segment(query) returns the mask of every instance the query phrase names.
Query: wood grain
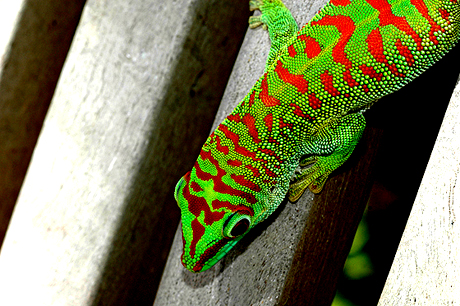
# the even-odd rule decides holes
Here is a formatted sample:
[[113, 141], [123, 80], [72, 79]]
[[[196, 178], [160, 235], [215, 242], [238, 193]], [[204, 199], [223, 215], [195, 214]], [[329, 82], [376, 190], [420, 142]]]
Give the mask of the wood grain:
[[459, 305], [460, 280], [460, 225], [456, 217], [460, 214], [460, 202], [457, 196], [460, 191], [458, 182], [460, 169], [460, 87], [458, 83], [449, 105], [414, 204], [397, 252], [378, 305], [382, 306], [401, 305]]

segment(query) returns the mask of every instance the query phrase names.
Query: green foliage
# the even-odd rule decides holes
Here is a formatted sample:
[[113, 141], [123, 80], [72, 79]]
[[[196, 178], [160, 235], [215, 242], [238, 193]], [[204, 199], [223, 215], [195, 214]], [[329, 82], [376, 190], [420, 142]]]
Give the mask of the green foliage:
[[351, 302], [347, 299], [342, 296], [338, 293], [337, 293], [331, 306], [355, 306], [355, 304]]
[[353, 279], [360, 279], [369, 276], [373, 273], [373, 269], [372, 264], [368, 255], [364, 251], [363, 253], [363, 248], [369, 239], [369, 235], [367, 225], [364, 216], [359, 225], [349, 254], [344, 266], [344, 273], [348, 278]]
[[[361, 279], [368, 277], [374, 273], [373, 266], [368, 254], [363, 250], [365, 246], [369, 239], [369, 233], [366, 221], [366, 213], [365, 213], [359, 225], [349, 254], [344, 266], [343, 273], [348, 279], [356, 280]], [[338, 291], [331, 306], [348, 306], [356, 305], [341, 295]]]

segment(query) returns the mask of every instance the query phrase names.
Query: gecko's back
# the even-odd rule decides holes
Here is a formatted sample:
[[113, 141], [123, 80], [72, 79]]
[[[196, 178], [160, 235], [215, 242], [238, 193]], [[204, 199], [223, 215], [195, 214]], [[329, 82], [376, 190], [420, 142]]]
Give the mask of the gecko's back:
[[285, 109], [294, 100], [296, 105], [309, 116], [308, 120], [319, 123], [328, 118], [365, 107], [373, 101], [402, 87], [442, 57], [458, 41], [460, 33], [460, 6], [456, 1], [444, 0], [398, 0], [394, 1], [374, 0], [333, 0], [294, 36], [268, 70], [268, 92], [273, 92], [272, 96], [283, 101]]
[[[182, 212], [184, 246], [183, 263], [190, 270], [196, 272], [205, 270], [217, 262], [246, 232], [273, 212], [287, 194], [292, 201], [296, 201], [308, 186], [314, 193], [321, 190], [328, 176], [348, 158], [362, 134], [365, 124], [362, 112], [379, 98], [400, 88], [417, 76], [445, 54], [458, 41], [460, 33], [460, 4], [455, 0], [400, 0], [396, 1], [374, 0], [333, 0], [298, 32], [294, 20], [280, 0], [251, 0], [251, 7], [260, 9], [263, 15], [250, 19], [252, 25], [265, 24], [269, 28], [272, 45], [265, 72], [244, 99], [207, 140], [193, 168], [177, 183], [175, 195]], [[313, 165], [298, 172], [299, 161], [302, 166]]]

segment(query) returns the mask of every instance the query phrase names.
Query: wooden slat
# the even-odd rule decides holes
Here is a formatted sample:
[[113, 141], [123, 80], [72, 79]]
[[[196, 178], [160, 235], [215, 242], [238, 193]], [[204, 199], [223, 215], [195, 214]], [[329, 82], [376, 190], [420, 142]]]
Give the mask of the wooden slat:
[[0, 0], [0, 7], [0, 185], [0, 247], [2, 242], [35, 145], [49, 105], [80, 16], [85, 0], [67, 1], [40, 0], [18, 1]]
[[[190, 166], [207, 136], [246, 28], [247, 6], [235, 4], [235, 0], [180, 0], [176, 1], [126, 0], [88, 0], [85, 8], [29, 167], [0, 256], [0, 305], [151, 305], [153, 300], [174, 233], [179, 217], [179, 210], [173, 199], [174, 184]], [[56, 1], [68, 5], [69, 1]]]
[[459, 305], [460, 280], [460, 225], [456, 217], [460, 214], [460, 200], [455, 196], [460, 192], [458, 182], [460, 170], [460, 85], [457, 84], [443, 122], [407, 224], [378, 305], [382, 306], [403, 305]]
[[284, 285], [283, 292], [278, 305], [330, 305], [334, 297], [339, 277], [352, 244], [355, 233], [364, 211], [372, 188], [375, 162], [383, 132], [374, 128], [367, 128], [354, 153], [338, 172], [327, 184], [324, 191], [316, 197], [306, 223], [303, 225], [303, 232], [300, 238]]

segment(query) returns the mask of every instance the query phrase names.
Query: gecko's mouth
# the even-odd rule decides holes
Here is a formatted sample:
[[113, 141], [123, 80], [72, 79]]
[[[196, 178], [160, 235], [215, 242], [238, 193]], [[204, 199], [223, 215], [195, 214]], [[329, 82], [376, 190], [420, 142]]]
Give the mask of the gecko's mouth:
[[215, 244], [208, 248], [206, 250], [200, 257], [200, 258], [193, 267], [187, 267], [183, 261], [184, 266], [192, 272], [196, 273], [205, 271], [212, 267], [228, 253], [233, 247], [242, 237], [238, 237], [234, 239], [225, 238], [216, 242]]

